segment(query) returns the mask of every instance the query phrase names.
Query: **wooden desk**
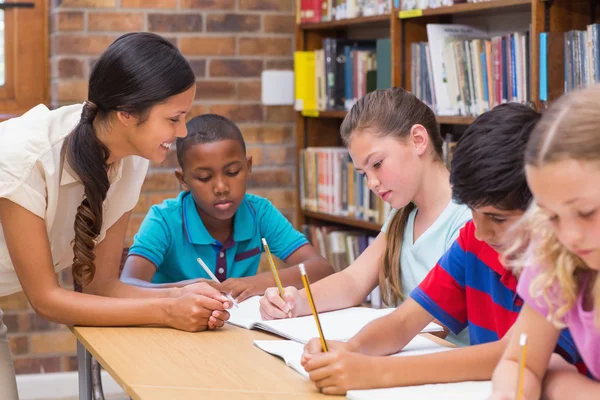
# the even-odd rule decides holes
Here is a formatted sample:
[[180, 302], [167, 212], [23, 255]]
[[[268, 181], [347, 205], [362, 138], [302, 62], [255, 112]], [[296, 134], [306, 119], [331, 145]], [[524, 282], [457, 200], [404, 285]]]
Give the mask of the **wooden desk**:
[[[189, 333], [166, 328], [131, 327], [125, 328], [74, 327], [73, 331], [78, 339], [133, 399], [137, 400], [210, 398], [215, 399], [231, 399], [272, 400], [285, 398], [314, 400], [332, 398], [318, 392], [312, 382], [306, 380], [294, 370], [286, 366], [282, 360], [259, 349], [253, 344], [254, 340], [272, 340], [278, 337], [258, 331], [247, 330], [227, 325], [220, 330], [195, 333]], [[443, 343], [447, 342], [428, 335], [433, 340]]]

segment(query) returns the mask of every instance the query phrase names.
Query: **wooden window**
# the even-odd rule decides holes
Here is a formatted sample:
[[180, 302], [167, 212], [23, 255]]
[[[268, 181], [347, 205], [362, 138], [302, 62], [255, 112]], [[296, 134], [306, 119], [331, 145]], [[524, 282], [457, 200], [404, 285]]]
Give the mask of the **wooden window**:
[[47, 103], [48, 91], [47, 67], [48, 63], [48, 23], [47, 0], [15, 1], [0, 0], [0, 45], [0, 120], [8, 119], [21, 114], [39, 103]]

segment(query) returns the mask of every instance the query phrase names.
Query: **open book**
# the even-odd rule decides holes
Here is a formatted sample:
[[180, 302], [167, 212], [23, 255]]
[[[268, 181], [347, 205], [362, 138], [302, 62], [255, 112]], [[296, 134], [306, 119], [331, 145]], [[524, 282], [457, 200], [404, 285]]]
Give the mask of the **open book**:
[[[474, 381], [423, 385], [381, 389], [347, 391], [347, 398], [351, 400], [412, 400], [433, 399], [456, 400], [479, 400], [487, 398], [491, 392], [491, 381], [474, 382]], [[283, 359], [285, 363], [305, 378], [309, 378], [308, 374], [301, 365], [301, 359], [304, 347], [301, 343], [288, 340], [255, 340], [254, 344], [264, 351]], [[441, 346], [432, 341], [418, 335], [400, 352], [392, 356], [414, 356], [452, 350], [454, 349]]]
[[[238, 308], [229, 309], [230, 317], [227, 323], [247, 329], [260, 329], [302, 343], [306, 343], [312, 338], [319, 336], [313, 314], [301, 317], [267, 321], [262, 320], [259, 309], [259, 296], [254, 296], [239, 304]], [[376, 319], [391, 313], [395, 309], [374, 309], [363, 307], [354, 307], [341, 310], [319, 313], [319, 317], [326, 340], [347, 341], [360, 331], [364, 326]], [[441, 331], [442, 327], [432, 322], [421, 332], [432, 332]]]
[[[308, 380], [308, 374], [301, 365], [301, 359], [304, 349], [304, 345], [300, 343], [288, 340], [255, 340], [254, 344], [261, 349], [266, 352], [279, 357], [283, 359], [285, 363]], [[451, 348], [444, 347], [424, 337], [418, 336], [410, 341], [401, 352], [394, 355], [395, 356], [418, 355], [450, 350]]]

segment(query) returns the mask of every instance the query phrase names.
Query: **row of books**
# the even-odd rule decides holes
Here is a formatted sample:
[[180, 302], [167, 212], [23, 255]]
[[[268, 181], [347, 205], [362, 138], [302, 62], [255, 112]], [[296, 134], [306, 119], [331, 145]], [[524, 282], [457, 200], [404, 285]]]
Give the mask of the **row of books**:
[[[367, 235], [364, 231], [352, 230], [340, 227], [306, 224], [301, 227], [304, 235], [319, 252], [321, 256], [328, 260], [333, 267], [335, 272], [339, 272], [347, 267], [356, 260], [361, 253], [376, 239], [371, 235]], [[366, 301], [370, 302], [372, 307], [377, 308], [381, 308], [381, 298], [378, 286], [367, 296]]]
[[530, 48], [528, 32], [516, 32], [488, 38], [486, 32], [466, 25], [450, 24], [427, 24], [428, 43], [412, 43], [411, 48], [411, 65], [412, 91], [435, 111], [437, 115], [466, 115], [475, 116], [491, 109], [497, 105], [507, 102], [525, 102], [531, 100]]
[[446, 6], [451, 6], [456, 4], [465, 3], [474, 3], [494, 1], [495, 0], [401, 0], [395, 0], [395, 7], [404, 10], [435, 8]]
[[308, 147], [300, 152], [300, 192], [301, 206], [304, 210], [357, 219], [382, 224], [392, 207], [385, 202], [368, 188], [367, 183], [363, 176], [355, 170], [346, 148], [340, 147]]
[[391, 0], [300, 0], [300, 23], [307, 23], [338, 20], [367, 16], [382, 15], [389, 14], [391, 10]]
[[302, 111], [349, 110], [357, 99], [378, 88], [387, 88], [391, 86], [391, 39], [367, 40], [357, 40], [326, 38], [322, 42], [322, 49], [311, 51], [298, 51], [294, 53], [295, 85], [295, 110]]

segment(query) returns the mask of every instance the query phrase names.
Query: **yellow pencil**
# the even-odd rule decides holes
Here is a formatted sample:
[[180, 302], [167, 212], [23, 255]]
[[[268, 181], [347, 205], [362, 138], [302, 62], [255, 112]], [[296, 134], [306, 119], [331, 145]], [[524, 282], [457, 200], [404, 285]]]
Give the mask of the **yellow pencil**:
[[284, 294], [284, 289], [281, 283], [276, 267], [274, 262], [269, 248], [265, 238], [262, 238], [262, 242], [270, 265], [271, 270], [277, 285], [280, 295], [283, 300]]
[[309, 283], [308, 277], [306, 274], [305, 266], [302, 262], [299, 267], [302, 277], [302, 279], [307, 295], [316, 323], [319, 334], [322, 347], [323, 351], [327, 352], [328, 350], [326, 342], [321, 326], [317, 311], [312, 294]]
[[521, 349], [520, 353], [519, 368], [518, 378], [516, 400], [522, 400], [523, 392], [523, 384], [525, 367], [526, 357], [527, 333], [521, 333], [520, 337], [519, 342]]

